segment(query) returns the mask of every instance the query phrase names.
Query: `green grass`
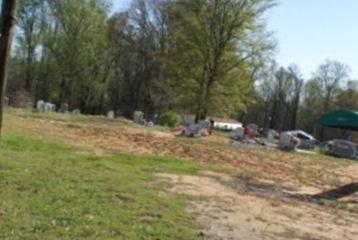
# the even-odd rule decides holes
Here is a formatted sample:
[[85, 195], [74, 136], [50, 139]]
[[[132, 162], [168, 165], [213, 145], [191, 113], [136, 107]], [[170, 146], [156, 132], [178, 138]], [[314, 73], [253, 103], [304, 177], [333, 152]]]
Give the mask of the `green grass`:
[[104, 117], [106, 116], [99, 116], [81, 115], [83, 114], [78, 115], [70, 114], [71, 113], [65, 114], [55, 112], [45, 113], [34, 110], [28, 109], [10, 108], [12, 107], [8, 108], [7, 108], [5, 113], [12, 116], [18, 116], [28, 118], [28, 117], [33, 118], [52, 120], [68, 122], [74, 121], [81, 122], [81, 121], [86, 122], [97, 122], [101, 120], [106, 120], [107, 122], [110, 121]]
[[67, 122], [90, 123], [102, 123], [106, 124], [113, 123], [120, 123], [122, 127], [130, 126], [131, 127], [145, 130], [150, 131], [155, 131], [170, 132], [171, 128], [166, 126], [156, 125], [152, 128], [148, 128], [147, 126], [136, 124], [129, 119], [122, 117], [118, 117], [115, 119], [109, 119], [102, 115], [83, 115], [85, 114], [76, 115], [68, 113], [69, 114], [65, 114], [54, 112], [45, 113], [34, 110], [28, 109], [20, 109], [8, 107], [5, 112], [5, 116], [8, 117], [18, 116], [18, 117], [39, 119], [48, 120]]
[[125, 155], [105, 157], [91, 156], [79, 153], [76, 148], [55, 143], [47, 143], [39, 140], [13, 135], [5, 135], [0, 158], [0, 239], [181, 239], [185, 240], [200, 239], [194, 219], [185, 214], [185, 198], [164, 193], [154, 175], [157, 172], [187, 173], [194, 174], [201, 170], [195, 165], [177, 159]]

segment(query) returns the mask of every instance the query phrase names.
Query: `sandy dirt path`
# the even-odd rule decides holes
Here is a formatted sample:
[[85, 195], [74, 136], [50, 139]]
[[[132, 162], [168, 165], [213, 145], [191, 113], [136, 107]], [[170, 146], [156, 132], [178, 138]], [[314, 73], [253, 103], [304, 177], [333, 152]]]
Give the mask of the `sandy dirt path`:
[[[198, 198], [202, 200], [192, 200], [188, 206], [187, 211], [195, 216], [203, 228], [203, 234], [210, 240], [228, 239], [235, 240], [263, 240], [261, 239], [274, 240], [294, 239], [307, 240], [319, 239], [326, 240], [355, 240], [358, 235], [358, 212], [353, 212], [346, 209], [340, 209], [323, 206], [314, 202], [304, 201], [292, 198], [286, 197], [272, 189], [268, 189], [266, 193], [247, 190], [247, 183], [237, 183], [236, 179], [228, 175], [209, 172], [205, 172], [200, 176], [177, 175], [165, 174], [158, 174], [161, 178], [170, 184], [168, 191]], [[288, 191], [287, 196], [304, 192], [304, 189], [299, 191]], [[319, 190], [310, 189], [311, 193]]]

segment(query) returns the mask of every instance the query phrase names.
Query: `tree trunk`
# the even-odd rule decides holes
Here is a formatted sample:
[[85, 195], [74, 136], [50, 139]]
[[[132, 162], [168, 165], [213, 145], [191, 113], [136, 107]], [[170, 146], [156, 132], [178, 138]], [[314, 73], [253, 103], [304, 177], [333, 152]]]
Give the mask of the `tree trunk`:
[[8, 58], [10, 54], [12, 42], [14, 28], [16, 11], [16, 4], [17, 0], [3, 0], [2, 3], [0, 25], [1, 38], [0, 45], [0, 134], [1, 134], [3, 122], [3, 104], [6, 86], [7, 78], [7, 72]]
[[297, 123], [298, 113], [299, 107], [300, 97], [296, 97], [295, 102], [294, 100], [293, 112], [292, 116], [291, 129], [295, 130], [297, 127]]
[[33, 50], [29, 47], [27, 55], [26, 64], [26, 73], [25, 88], [30, 94], [32, 90], [32, 81], [33, 63], [33, 54], [34, 56]]

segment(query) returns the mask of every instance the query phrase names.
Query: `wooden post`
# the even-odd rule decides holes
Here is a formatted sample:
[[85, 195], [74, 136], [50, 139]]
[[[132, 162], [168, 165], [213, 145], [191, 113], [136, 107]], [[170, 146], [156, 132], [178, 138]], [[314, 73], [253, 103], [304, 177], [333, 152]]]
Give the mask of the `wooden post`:
[[16, 4], [17, 0], [2, 0], [0, 26], [0, 35], [1, 33], [0, 40], [0, 135], [1, 135], [3, 123], [4, 98], [6, 87], [7, 77], [8, 59], [10, 54], [12, 43], [14, 29], [16, 12]]

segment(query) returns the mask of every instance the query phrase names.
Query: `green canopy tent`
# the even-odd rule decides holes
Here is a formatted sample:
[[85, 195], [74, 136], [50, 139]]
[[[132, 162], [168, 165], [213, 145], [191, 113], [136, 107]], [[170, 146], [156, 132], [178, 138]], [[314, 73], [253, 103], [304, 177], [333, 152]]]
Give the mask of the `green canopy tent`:
[[319, 118], [316, 123], [321, 126], [324, 127], [331, 128], [335, 128], [349, 130], [358, 131], [358, 111], [350, 110], [336, 110], [338, 111], [333, 111], [326, 114]]

